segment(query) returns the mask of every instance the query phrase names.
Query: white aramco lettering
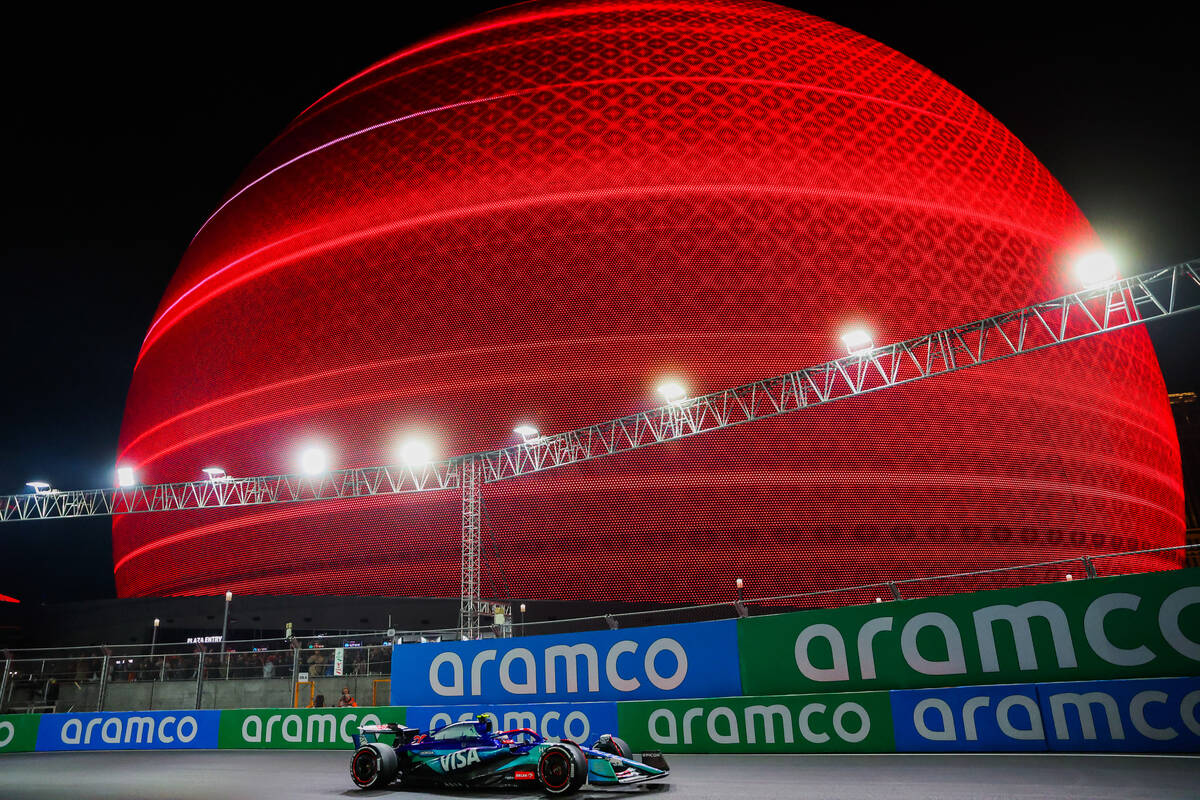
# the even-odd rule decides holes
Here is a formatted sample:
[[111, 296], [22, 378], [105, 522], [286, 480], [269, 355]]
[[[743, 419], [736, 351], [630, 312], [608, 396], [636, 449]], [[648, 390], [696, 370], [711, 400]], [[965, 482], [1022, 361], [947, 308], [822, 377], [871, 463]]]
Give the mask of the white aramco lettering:
[[[464, 695], [463, 686], [463, 663], [456, 653], [450, 652], [439, 653], [432, 661], [429, 670], [429, 680], [431, 688], [438, 694], [442, 696], [460, 696]], [[440, 674], [442, 665], [450, 664], [451, 670], [451, 684], [442, 684]]]
[[12, 722], [4, 721], [0, 723], [0, 749], [2, 749], [12, 742], [15, 737], [15, 728]]
[[[1012, 695], [1004, 698], [997, 704], [996, 711], [997, 724], [1004, 735], [1015, 740], [1037, 741], [1045, 738], [1041, 714], [1037, 702], [1032, 698], [1022, 695]], [[1018, 728], [1012, 723], [1010, 715], [1013, 706], [1019, 706], [1025, 709], [1029, 717], [1030, 725], [1027, 729]]]
[[[661, 638], [652, 643], [646, 652], [644, 665], [646, 674], [651, 683], [657, 688], [663, 691], [671, 691], [680, 686], [685, 679], [688, 668], [688, 660], [685, 650], [679, 642], [670, 638]], [[669, 677], [664, 677], [657, 671], [656, 658], [660, 652], [670, 652], [676, 657], [676, 665], [675, 672]]]
[[[821, 623], [805, 627], [797, 637], [794, 649], [795, 660], [801, 673], [810, 680], [825, 682], [849, 680], [849, 676], [845, 644], [839, 631], [832, 625]], [[817, 667], [812, 664], [809, 655], [810, 643], [817, 638], [822, 638], [828, 642], [832, 652], [832, 665], [828, 667]]]
[[1169, 645], [1181, 654], [1190, 659], [1200, 661], [1200, 644], [1184, 635], [1179, 623], [1179, 618], [1183, 609], [1200, 602], [1200, 587], [1190, 586], [1175, 591], [1164, 600], [1159, 612], [1159, 624], [1161, 633]]
[[[929, 741], [956, 741], [957, 735], [953, 713], [948, 703], [939, 698], [926, 698], [917, 703], [913, 712], [913, 723], [918, 734], [923, 738]], [[936, 729], [929, 726], [926, 721], [926, 713], [934, 710], [940, 717], [940, 727]]]
[[[1144, 645], [1133, 648], [1120, 648], [1112, 643], [1105, 630], [1105, 618], [1111, 612], [1118, 609], [1136, 611], [1141, 599], [1136, 595], [1125, 593], [1111, 593], [1096, 598], [1087, 608], [1084, 618], [1084, 630], [1086, 639], [1093, 652], [1108, 663], [1120, 666], [1137, 666], [1147, 663], [1155, 658], [1154, 653]], [[1134, 625], [1126, 625], [1130, 630], [1137, 630]]]
[[[937, 612], [926, 612], [913, 617], [904, 626], [901, 632], [901, 651], [906, 661], [911, 668], [925, 675], [945, 675], [964, 674], [966, 670], [965, 658], [960, 634], [953, 620], [947, 615]], [[926, 658], [920, 653], [917, 643], [918, 634], [925, 628], [935, 628], [941, 632], [945, 643], [947, 658], [943, 661], [936, 661]]]
[[[499, 675], [501, 684], [505, 691], [515, 694], [535, 694], [537, 690], [536, 673], [536, 662], [531, 651], [525, 648], [515, 648], [504, 655], [500, 664]], [[519, 659], [524, 663], [525, 673], [525, 679], [523, 683], [518, 683], [511, 678], [511, 667], [513, 662]]]

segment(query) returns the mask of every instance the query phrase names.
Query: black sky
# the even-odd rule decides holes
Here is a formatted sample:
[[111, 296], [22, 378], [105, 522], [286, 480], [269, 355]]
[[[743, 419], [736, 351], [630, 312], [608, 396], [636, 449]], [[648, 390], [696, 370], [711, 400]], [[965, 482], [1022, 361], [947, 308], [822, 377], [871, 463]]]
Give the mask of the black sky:
[[[0, 494], [21, 491], [26, 480], [41, 478], [70, 489], [109, 485], [124, 400], [136, 353], [162, 293], [189, 240], [248, 162], [300, 111], [330, 88], [379, 58], [495, 4], [444, 1], [420, 11], [327, 6], [316, 16], [258, 16], [187, 6], [191, 18], [162, 20], [148, 30], [146, 17], [107, 12], [82, 17], [58, 11], [9, 27], [2, 56], [5, 80], [4, 187], [7, 201], [0, 255], [4, 372], [0, 393]], [[1175, 3], [1128, 4], [1112, 15], [1099, 4], [835, 3], [792, 4], [881, 40], [942, 75], [1005, 123], [1066, 187], [1107, 243], [1132, 261], [1126, 268], [1174, 263], [1200, 255], [1200, 97], [1193, 17], [1182, 18]], [[33, 602], [114, 596], [109, 522], [96, 519], [0, 526], [0, 592]], [[1200, 315], [1150, 327], [1170, 391], [1200, 390], [1195, 354], [1200, 337]]]

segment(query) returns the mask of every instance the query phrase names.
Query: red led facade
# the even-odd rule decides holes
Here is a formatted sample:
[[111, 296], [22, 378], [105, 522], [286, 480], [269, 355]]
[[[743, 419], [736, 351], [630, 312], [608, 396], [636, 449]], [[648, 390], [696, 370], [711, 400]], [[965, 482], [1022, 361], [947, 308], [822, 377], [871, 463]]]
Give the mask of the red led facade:
[[[339, 468], [397, 462], [396, 442], [421, 431], [443, 457], [507, 445], [521, 422], [552, 433], [657, 405], [656, 383], [670, 375], [698, 394], [837, 357], [841, 332], [858, 322], [886, 343], [1042, 300], [1073, 289], [1070, 261], [1098, 243], [1075, 204], [1033, 155], [993, 117], [941, 78], [886, 46], [819, 18], [760, 2], [608, 2], [519, 4], [391, 57], [346, 81], [303, 112], [252, 164], [195, 238], [167, 291], [136, 363], [118, 454], [146, 482], [197, 480], [208, 465], [242, 476], [294, 472], [302, 445], [324, 441]], [[1179, 451], [1158, 365], [1144, 330], [1130, 330], [750, 425], [486, 487], [487, 551], [484, 596], [679, 602], [730, 599], [738, 576], [751, 596], [1183, 543]], [[235, 593], [455, 596], [459, 589], [460, 498], [455, 493], [123, 517], [113, 523], [116, 582], [120, 596]], [[1175, 558], [1144, 556], [1102, 565], [1102, 571], [1164, 568]]]

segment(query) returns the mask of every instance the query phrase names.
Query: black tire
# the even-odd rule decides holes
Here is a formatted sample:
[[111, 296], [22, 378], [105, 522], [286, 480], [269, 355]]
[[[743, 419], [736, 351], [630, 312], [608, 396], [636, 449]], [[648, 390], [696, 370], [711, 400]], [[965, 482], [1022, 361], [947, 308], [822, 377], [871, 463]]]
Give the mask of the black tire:
[[627, 743], [622, 739], [614, 735], [610, 735], [606, 738], [601, 738], [592, 749], [629, 759], [632, 759], [632, 751]]
[[352, 780], [361, 789], [374, 789], [386, 787], [395, 779], [399, 769], [398, 758], [394, 749], [390, 746], [380, 743], [368, 743], [361, 746], [352, 756], [351, 769]]
[[573, 794], [586, 783], [588, 770], [586, 757], [578, 746], [568, 743], [557, 743], [546, 748], [539, 759], [537, 771], [537, 777], [547, 795], [558, 796]]

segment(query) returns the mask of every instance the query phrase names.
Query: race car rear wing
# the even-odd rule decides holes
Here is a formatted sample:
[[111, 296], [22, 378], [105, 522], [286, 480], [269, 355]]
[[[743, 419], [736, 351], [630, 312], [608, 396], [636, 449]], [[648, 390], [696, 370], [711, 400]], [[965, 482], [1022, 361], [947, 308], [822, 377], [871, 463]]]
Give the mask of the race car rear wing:
[[358, 726], [359, 733], [352, 736], [356, 750], [365, 743], [377, 742], [379, 736], [395, 736], [394, 745], [406, 745], [419, 733], [418, 729], [405, 726], [398, 723], [381, 723], [380, 724]]

